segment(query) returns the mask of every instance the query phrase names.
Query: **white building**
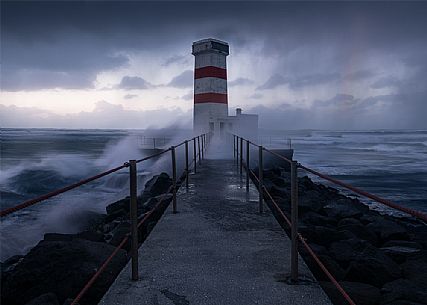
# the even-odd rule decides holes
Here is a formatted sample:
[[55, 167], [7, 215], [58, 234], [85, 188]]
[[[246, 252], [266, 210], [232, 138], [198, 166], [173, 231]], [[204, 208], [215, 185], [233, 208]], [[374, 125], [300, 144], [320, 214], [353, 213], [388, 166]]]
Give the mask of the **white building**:
[[194, 88], [194, 109], [193, 128], [195, 133], [212, 132], [216, 136], [222, 136], [229, 132], [235, 133], [239, 135], [253, 140], [257, 140], [258, 128], [258, 115], [248, 114], [243, 114], [240, 108], [236, 109], [236, 116], [228, 116], [227, 74], [226, 63], [226, 58], [229, 54], [229, 47], [228, 43], [210, 38], [194, 42], [192, 48], [192, 53], [195, 57]]

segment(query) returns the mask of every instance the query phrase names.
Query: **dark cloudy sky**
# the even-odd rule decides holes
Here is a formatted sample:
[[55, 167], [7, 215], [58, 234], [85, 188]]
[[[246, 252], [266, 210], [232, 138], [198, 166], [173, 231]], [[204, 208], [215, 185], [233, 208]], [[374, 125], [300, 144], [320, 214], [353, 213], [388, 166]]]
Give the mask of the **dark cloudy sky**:
[[427, 2], [178, 2], [39, 2], [1, 1], [1, 84], [0, 119], [3, 127], [132, 128], [159, 127], [177, 123], [187, 127], [191, 125], [192, 114], [193, 58], [191, 51], [192, 41], [212, 37], [228, 41], [231, 53], [228, 59], [229, 99], [230, 113], [238, 106], [246, 111], [260, 114], [260, 127], [282, 129], [316, 128], [327, 129], [410, 128], [427, 129]]

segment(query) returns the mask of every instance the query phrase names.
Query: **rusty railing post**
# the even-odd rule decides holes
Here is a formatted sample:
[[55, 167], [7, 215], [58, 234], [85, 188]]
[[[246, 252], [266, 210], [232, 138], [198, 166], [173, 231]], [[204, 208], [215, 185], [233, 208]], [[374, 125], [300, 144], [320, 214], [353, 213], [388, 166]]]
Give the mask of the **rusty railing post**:
[[194, 137], [193, 140], [193, 158], [194, 168], [194, 172], [196, 175], [197, 163], [196, 147], [196, 137]]
[[240, 137], [240, 175], [242, 178], [242, 172], [243, 168], [242, 170], [243, 164], [243, 138]]
[[200, 136], [197, 136], [198, 151], [199, 165], [201, 165], [201, 156], [200, 141]]
[[188, 149], [188, 140], [185, 140], [185, 162], [186, 180], [186, 187], [187, 191], [189, 187], [189, 161], [188, 156], [189, 158]]
[[175, 148], [173, 145], [171, 148], [171, 153], [172, 169], [172, 173], [173, 191], [173, 213], [177, 213], [176, 193], [176, 161]]
[[138, 238], [137, 221], [138, 223], [137, 216], [137, 177], [136, 160], [129, 160], [130, 168], [130, 211], [131, 233], [131, 277], [133, 281], [138, 281]]
[[204, 138], [202, 134], [201, 136], [201, 157], [204, 161], [204, 148], [205, 150], [204, 143]]
[[236, 145], [235, 141], [236, 142], [235, 138], [237, 137], [233, 134], [233, 157], [235, 160], [236, 156]]
[[236, 136], [236, 155], [235, 162], [238, 166], [239, 154], [239, 138], [240, 137]]
[[259, 146], [259, 165], [258, 163], [259, 171], [259, 177], [258, 175], [259, 183], [258, 187], [259, 189], [259, 212], [262, 213], [263, 213], [263, 147], [261, 146]]
[[298, 231], [298, 184], [297, 161], [291, 161], [291, 281], [295, 283], [298, 281], [298, 235], [297, 237]]
[[249, 164], [250, 164], [249, 160], [250, 156], [249, 151], [249, 140], [246, 140], [246, 191], [249, 192]]

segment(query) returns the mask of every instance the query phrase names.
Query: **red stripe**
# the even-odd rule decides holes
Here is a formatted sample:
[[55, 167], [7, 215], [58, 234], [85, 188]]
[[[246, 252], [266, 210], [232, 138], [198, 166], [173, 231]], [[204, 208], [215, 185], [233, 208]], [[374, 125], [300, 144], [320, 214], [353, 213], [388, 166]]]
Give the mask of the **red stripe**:
[[194, 102], [195, 104], [204, 103], [217, 103], [226, 104], [228, 103], [227, 94], [215, 93], [203, 93], [201, 94], [195, 94], [194, 97]]
[[226, 80], [227, 78], [227, 73], [226, 69], [221, 68], [213, 66], [205, 66], [207, 67], [197, 68], [195, 70], [195, 77], [193, 78], [197, 79], [207, 77], [214, 77], [224, 79]]

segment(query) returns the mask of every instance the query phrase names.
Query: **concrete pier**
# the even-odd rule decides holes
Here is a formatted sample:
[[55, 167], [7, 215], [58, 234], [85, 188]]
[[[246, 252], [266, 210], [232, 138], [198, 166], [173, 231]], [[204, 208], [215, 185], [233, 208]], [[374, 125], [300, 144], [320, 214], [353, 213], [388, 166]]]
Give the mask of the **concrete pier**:
[[171, 204], [139, 251], [139, 281], [131, 281], [130, 262], [124, 269], [101, 301], [102, 305], [125, 304], [287, 304], [332, 304], [300, 257], [299, 262], [300, 277], [304, 279], [303, 284], [297, 285], [287, 285], [286, 278], [290, 273], [290, 241], [267, 207], [261, 216], [258, 212], [258, 192], [251, 182], [249, 192], [246, 191], [245, 179], [241, 177], [233, 160], [203, 160], [196, 174], [190, 176], [190, 186], [188, 192], [183, 186], [178, 194], [177, 202], [178, 214], [173, 214]]

